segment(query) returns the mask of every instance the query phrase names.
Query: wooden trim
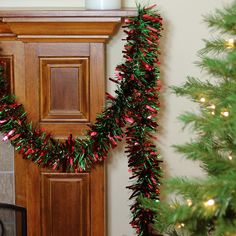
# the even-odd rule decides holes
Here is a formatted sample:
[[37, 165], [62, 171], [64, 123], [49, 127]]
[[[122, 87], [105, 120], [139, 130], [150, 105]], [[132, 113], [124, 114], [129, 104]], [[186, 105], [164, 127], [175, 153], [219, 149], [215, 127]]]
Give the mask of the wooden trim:
[[[96, 165], [92, 170], [91, 175], [91, 182], [93, 182], [93, 185], [91, 185], [91, 192], [94, 194], [91, 194], [91, 212], [92, 210], [91, 219], [91, 225], [93, 226], [91, 230], [91, 236], [102, 236], [106, 235], [106, 201], [105, 197], [106, 189], [106, 172], [105, 163]], [[98, 98], [100, 99], [95, 101], [91, 101], [91, 107], [90, 105], [91, 113], [91, 120], [94, 121], [97, 113], [101, 112], [102, 109], [101, 104], [105, 104], [105, 45], [102, 43], [91, 43], [90, 46], [91, 57], [90, 58], [90, 62], [92, 66], [90, 68], [90, 80], [94, 82], [91, 85], [90, 94], [91, 92], [90, 98], [95, 93], [99, 93]], [[97, 199], [104, 199], [100, 202], [97, 202]], [[99, 205], [101, 207], [96, 207]], [[100, 210], [103, 209], [103, 212]]]
[[134, 16], [137, 15], [137, 11], [133, 9], [129, 10], [129, 9], [97, 11], [91, 11], [80, 9], [65, 9], [51, 8], [51, 10], [35, 8], [20, 8], [14, 9], [4, 8], [0, 10], [0, 41], [7, 40], [14, 40], [26, 42], [82, 42], [103, 43], [107, 42], [110, 37], [115, 34], [115, 33], [121, 24], [124, 17]]
[[[37, 57], [38, 53], [38, 45], [34, 44], [24, 44], [25, 60], [25, 80], [26, 86], [25, 91], [26, 101], [24, 104], [26, 111], [30, 111], [28, 114], [30, 120], [32, 120], [34, 126], [38, 123], [39, 107], [35, 105], [39, 103], [39, 93], [37, 88], [38, 87], [34, 85], [39, 83], [39, 67], [35, 66], [30, 68], [32, 69], [27, 69], [27, 65], [38, 65], [38, 59]], [[26, 191], [27, 203], [27, 212], [30, 212], [30, 217], [27, 217], [27, 223], [28, 235], [41, 235], [41, 224], [40, 203], [41, 199], [40, 192], [40, 168], [32, 162], [28, 162], [26, 173], [27, 173], [27, 181], [26, 183], [27, 187]]]
[[107, 212], [106, 205], [106, 167], [104, 163], [98, 164], [93, 168], [92, 169], [90, 177], [90, 182], [94, 184], [90, 184], [91, 197], [90, 201], [91, 201], [91, 232], [91, 236], [107, 236], [107, 232], [106, 213]]
[[4, 23], [2, 18], [0, 18], [0, 33], [7, 33], [5, 34], [10, 33], [11, 33], [11, 31], [9, 27], [6, 23]]
[[[46, 44], [38, 44], [38, 46], [40, 54], [39, 56], [42, 57], [57, 57], [78, 57], [78, 55], [81, 57], [89, 57], [90, 53], [90, 48], [88, 43], [72, 44], [67, 45], [67, 47], [65, 47], [64, 43], [59, 43], [55, 44], [53, 43], [50, 43]], [[60, 48], [60, 52], [59, 56], [58, 55], [58, 48]]]
[[[105, 104], [105, 86], [106, 88], [105, 79], [105, 45], [102, 43], [91, 43], [90, 46], [90, 50], [91, 54], [90, 59], [91, 66], [90, 67], [90, 80], [94, 82], [91, 85], [90, 94], [91, 92], [90, 97], [93, 97], [93, 94], [98, 93], [98, 98], [99, 96], [100, 100], [96, 100], [91, 103], [92, 104], [90, 108], [91, 110], [90, 114], [94, 114], [91, 116], [91, 120], [94, 121], [96, 120], [97, 113], [101, 112], [103, 108], [102, 106], [101, 108], [101, 104]], [[97, 78], [100, 77], [99, 79]]]
[[7, 33], [0, 33], [0, 37], [16, 37], [16, 35], [15, 34]]
[[[14, 18], [10, 18], [10, 22], [6, 22], [12, 32], [6, 32], [9, 38], [9, 34], [16, 36], [17, 40], [24, 41], [27, 39], [27, 41], [33, 40], [34, 41], [41, 41], [41, 39], [45, 41], [53, 39], [61, 40], [63, 41], [67, 39], [73, 42], [73, 40], [78, 41], [78, 40], [87, 42], [90, 38], [94, 41], [98, 40], [104, 42], [112, 36], [121, 23], [121, 18], [118, 18], [111, 21], [109, 17], [108, 19], [105, 18], [101, 21], [91, 21], [87, 21], [84, 19], [81, 21], [77, 18], [75, 23], [72, 19], [66, 19], [65, 21], [61, 21], [64, 19], [49, 19], [44, 18], [42, 22], [38, 18], [31, 20], [27, 20]], [[0, 34], [1, 32], [1, 24], [0, 26]]]
[[4, 19], [0, 18], [0, 40], [14, 40], [16, 39], [16, 35], [12, 33], [11, 29], [10, 28], [6, 23], [2, 22], [2, 20]]
[[17, 38], [14, 34], [10, 35], [11, 34], [8, 35], [0, 34], [0, 41], [13, 41], [17, 40]]
[[[27, 39], [25, 38], [31, 39], [35, 39], [39, 38], [44, 39], [60, 39], [58, 38], [67, 39], [88, 39], [86, 38], [96, 39], [100, 38], [101, 39], [107, 39], [110, 37], [106, 35], [75, 35], [20, 35], [16, 38], [23, 39]], [[12, 36], [12, 34], [2, 34], [5, 36]]]
[[52, 37], [21, 37], [21, 36], [13, 38], [11, 37], [7, 37], [1, 38], [1, 35], [0, 37], [0, 41], [12, 40], [16, 40], [21, 41], [25, 43], [106, 43], [109, 39], [108, 37], [104, 38], [96, 37], [60, 37], [55, 37], [57, 36], [50, 38]]

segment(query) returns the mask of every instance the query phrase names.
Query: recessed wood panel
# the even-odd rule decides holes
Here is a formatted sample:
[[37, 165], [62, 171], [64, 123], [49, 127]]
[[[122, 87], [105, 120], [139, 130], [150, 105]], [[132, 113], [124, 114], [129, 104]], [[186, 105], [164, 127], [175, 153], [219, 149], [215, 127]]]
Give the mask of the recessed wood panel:
[[13, 74], [13, 56], [9, 55], [10, 56], [6, 55], [0, 55], [0, 66], [2, 67], [3, 71], [3, 76], [9, 80], [9, 90], [10, 88], [12, 93], [14, 91]]
[[41, 86], [40, 91], [41, 89], [40, 109], [41, 107], [40, 116], [41, 122], [89, 122], [90, 119], [89, 114], [89, 91], [88, 58], [86, 57], [84, 58], [40, 58], [40, 63], [41, 75], [40, 82]]
[[58, 236], [72, 235], [77, 236], [86, 236], [90, 235], [90, 200], [89, 193], [90, 186], [88, 173], [84, 174], [73, 174], [53, 173], [55, 174], [42, 173], [42, 211], [43, 231], [43, 235]]
[[51, 83], [50, 86], [50, 100], [51, 98], [50, 110], [49, 112], [53, 114], [62, 113], [70, 111], [71, 113], [75, 112], [76, 113], [81, 110], [78, 91], [80, 90], [79, 81], [81, 81], [81, 74], [79, 71], [79, 67], [64, 67], [64, 68], [60, 65], [53, 65], [53, 66], [49, 68], [50, 72]]

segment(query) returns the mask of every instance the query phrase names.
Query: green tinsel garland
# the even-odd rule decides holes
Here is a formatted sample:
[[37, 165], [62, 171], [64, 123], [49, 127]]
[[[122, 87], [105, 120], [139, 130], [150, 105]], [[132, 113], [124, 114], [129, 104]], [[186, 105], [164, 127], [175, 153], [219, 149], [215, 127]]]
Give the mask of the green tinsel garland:
[[146, 197], [158, 201], [159, 197], [159, 187], [160, 183], [159, 179], [161, 174], [159, 153], [153, 141], [152, 133], [156, 132], [157, 125], [156, 121], [159, 109], [158, 97], [160, 88], [159, 77], [159, 43], [160, 33], [162, 29], [162, 19], [157, 12], [153, 10], [154, 6], [147, 8], [138, 7], [138, 16], [127, 19], [124, 32], [127, 34], [127, 42], [124, 48], [124, 54], [125, 62], [117, 66], [116, 71], [116, 78], [111, 80], [118, 84], [115, 97], [107, 93], [108, 106], [97, 118], [95, 123], [91, 127], [84, 139], [73, 138], [71, 134], [65, 142], [60, 142], [52, 137], [52, 135], [34, 127], [28, 122], [26, 113], [22, 104], [17, 103], [14, 96], [8, 92], [8, 87], [6, 79], [3, 75], [4, 66], [1, 71], [0, 82], [0, 131], [3, 135], [3, 141], [9, 140], [16, 150], [26, 159], [31, 160], [37, 164], [44, 167], [70, 172], [81, 172], [88, 171], [98, 161], [103, 161], [106, 157], [110, 149], [117, 146], [117, 142], [122, 140], [124, 136], [126, 137], [129, 162], [129, 171], [133, 173], [130, 179], [134, 180], [134, 184], [128, 187], [132, 192], [130, 199], [135, 199], [134, 203], [131, 207], [133, 218], [131, 225], [136, 229], [137, 235], [141, 236], [146, 235], [151, 235], [150, 228], [154, 218], [151, 210], [142, 208], [138, 200], [139, 197]]

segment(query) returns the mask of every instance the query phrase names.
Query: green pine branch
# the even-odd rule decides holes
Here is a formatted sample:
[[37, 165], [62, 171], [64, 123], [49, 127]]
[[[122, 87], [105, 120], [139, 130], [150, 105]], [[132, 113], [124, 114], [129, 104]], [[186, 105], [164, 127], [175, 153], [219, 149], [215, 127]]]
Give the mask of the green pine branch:
[[179, 118], [184, 127], [189, 127], [195, 136], [188, 142], [180, 145], [174, 145], [175, 151], [179, 153], [188, 159], [199, 163], [205, 174], [202, 178], [197, 178], [193, 179], [185, 177], [177, 177], [168, 179], [164, 183], [164, 187], [167, 193], [175, 196], [175, 200], [162, 202], [158, 201], [152, 201], [145, 199], [140, 199], [143, 205], [156, 212], [156, 216], [154, 227], [158, 232], [172, 236], [231, 236], [236, 235], [236, 120], [236, 8], [236, 0], [232, 5], [220, 10], [216, 10], [215, 13], [204, 18], [210, 28], [220, 33], [220, 37], [216, 37], [210, 40], [204, 40], [205, 47], [198, 53], [200, 60], [197, 64], [204, 73], [204, 78], [188, 77], [186, 82], [182, 85], [172, 87], [173, 92], [178, 96], [184, 96], [191, 100], [198, 105], [194, 110], [198, 108], [198, 112], [188, 111], [182, 114]]
[[207, 16], [205, 16], [205, 21], [211, 29], [220, 30], [220, 32], [235, 35], [236, 33], [236, 24], [235, 26], [236, 18], [236, 2], [233, 3], [233, 4], [223, 9], [217, 9], [214, 14], [211, 14]]
[[209, 40], [204, 39], [203, 42], [205, 43], [205, 47], [199, 51], [199, 55], [204, 55], [209, 53], [210, 55], [210, 53], [214, 55], [216, 55], [224, 52], [225, 51], [225, 47], [226, 43], [225, 39], [221, 38], [215, 38], [217, 39]]

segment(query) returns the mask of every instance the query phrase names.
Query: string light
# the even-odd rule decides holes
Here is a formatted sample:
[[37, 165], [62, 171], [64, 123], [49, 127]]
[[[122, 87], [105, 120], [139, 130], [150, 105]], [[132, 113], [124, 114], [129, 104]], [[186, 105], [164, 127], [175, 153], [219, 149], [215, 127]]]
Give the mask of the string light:
[[186, 225], [183, 223], [179, 223], [181, 224], [177, 224], [176, 227], [179, 229], [184, 227]]
[[209, 108], [214, 110], [214, 109], [217, 107], [213, 104], [209, 106]]
[[229, 111], [223, 111], [222, 110], [221, 115], [225, 117], [229, 117]]
[[207, 107], [213, 111], [209, 112], [213, 115], [215, 115], [215, 111], [214, 111], [216, 108], [217, 107], [213, 104], [212, 104]]
[[207, 100], [203, 97], [202, 97], [198, 100], [202, 103], [203, 103]]
[[229, 160], [232, 160], [233, 158], [230, 154], [228, 157]]
[[187, 201], [187, 205], [190, 206], [192, 206], [192, 200], [190, 199], [185, 200]]
[[235, 43], [233, 38], [229, 39], [226, 41], [226, 47], [229, 49], [231, 49], [235, 47]]
[[215, 203], [214, 199], [209, 199], [209, 200], [204, 203], [204, 204], [206, 207], [210, 207], [214, 205]]

